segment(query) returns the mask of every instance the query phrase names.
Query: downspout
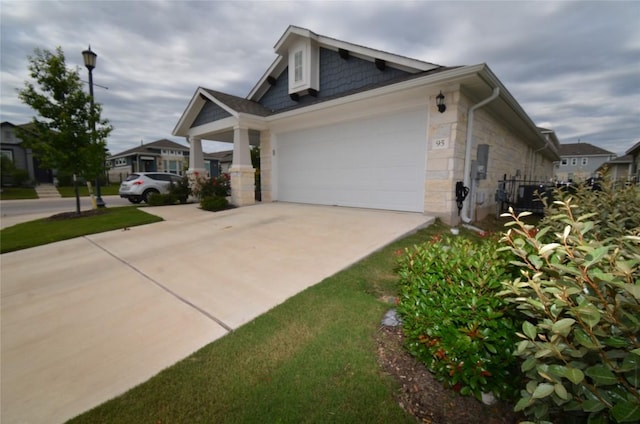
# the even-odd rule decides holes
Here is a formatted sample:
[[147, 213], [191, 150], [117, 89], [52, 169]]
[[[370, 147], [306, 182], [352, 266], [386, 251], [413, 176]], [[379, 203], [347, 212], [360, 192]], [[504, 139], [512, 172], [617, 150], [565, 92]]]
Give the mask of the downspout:
[[471, 170], [471, 157], [473, 140], [472, 139], [474, 116], [475, 110], [484, 106], [498, 97], [500, 93], [499, 87], [495, 87], [492, 94], [487, 98], [469, 108], [468, 113], [467, 126], [466, 145], [463, 183], [465, 187], [471, 187], [467, 202], [463, 204], [461, 215], [463, 222], [468, 223], [472, 222], [472, 219], [470, 215], [471, 203], [474, 198], [474, 188], [471, 184], [471, 178], [470, 174]]
[[[537, 164], [537, 162], [536, 158], [537, 158], [536, 154], [543, 150], [545, 150], [549, 145], [551, 141], [549, 137], [545, 137], [545, 145], [541, 148], [537, 150], [533, 151], [532, 158], [532, 167], [529, 180], [532, 180], [533, 174], [534, 171]], [[553, 131], [541, 131], [541, 135], [542, 133], [544, 135], [553, 133]]]

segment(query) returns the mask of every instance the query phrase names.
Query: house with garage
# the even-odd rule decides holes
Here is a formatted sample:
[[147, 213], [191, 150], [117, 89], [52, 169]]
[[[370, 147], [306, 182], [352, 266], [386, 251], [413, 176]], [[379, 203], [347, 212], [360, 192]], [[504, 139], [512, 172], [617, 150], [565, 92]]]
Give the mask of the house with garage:
[[445, 223], [471, 222], [495, 211], [497, 183], [505, 175], [521, 175], [546, 181], [553, 177], [553, 163], [559, 160], [557, 139], [541, 131], [486, 64], [447, 67], [378, 50], [317, 34], [305, 28], [289, 26], [274, 46], [276, 58], [245, 98], [198, 86], [172, 133], [186, 138], [190, 148], [189, 172], [192, 176], [205, 174], [202, 139], [233, 143], [233, 159], [230, 169], [233, 202], [237, 207], [254, 203], [254, 169], [251, 164], [250, 145], [260, 146], [260, 157], [262, 202], [277, 201], [418, 212], [440, 217]]

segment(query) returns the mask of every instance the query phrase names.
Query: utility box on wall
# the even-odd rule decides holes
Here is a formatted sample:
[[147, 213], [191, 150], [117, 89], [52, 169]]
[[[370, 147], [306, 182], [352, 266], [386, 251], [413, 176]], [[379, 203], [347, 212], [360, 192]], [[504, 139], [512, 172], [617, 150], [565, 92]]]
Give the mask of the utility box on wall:
[[471, 176], [477, 180], [483, 180], [487, 178], [488, 159], [489, 151], [489, 144], [479, 144], [477, 150], [477, 159], [472, 162]]

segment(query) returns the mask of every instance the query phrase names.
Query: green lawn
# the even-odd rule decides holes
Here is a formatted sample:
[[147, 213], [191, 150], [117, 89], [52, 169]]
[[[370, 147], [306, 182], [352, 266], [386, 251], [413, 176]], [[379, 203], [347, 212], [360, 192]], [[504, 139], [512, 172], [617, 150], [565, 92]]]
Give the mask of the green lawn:
[[0, 230], [0, 253], [4, 253], [36, 246], [76, 237], [122, 228], [146, 224], [161, 221], [162, 218], [146, 213], [136, 207], [132, 206], [101, 209], [103, 213], [99, 215], [59, 220], [52, 220], [48, 218], [22, 223]]
[[401, 410], [393, 396], [398, 388], [391, 378], [381, 372], [377, 364], [375, 335], [383, 315], [392, 306], [381, 301], [382, 295], [395, 295], [397, 280], [394, 271], [398, 250], [430, 239], [433, 234], [449, 229], [441, 224], [436, 224], [393, 244], [297, 295], [234, 332], [214, 342], [132, 390], [74, 419], [72, 423], [295, 423], [415, 423], [415, 419]]
[[[101, 196], [114, 195], [118, 195], [119, 185], [115, 185], [111, 184], [106, 186], [101, 186]], [[58, 187], [58, 191], [62, 197], [75, 197], [74, 187], [61, 186], [63, 187]], [[84, 197], [89, 196], [88, 189], [86, 185], [79, 185], [79, 192], [80, 196]], [[96, 190], [95, 186], [92, 186], [93, 194], [96, 195]]]
[[35, 189], [31, 188], [11, 187], [3, 187], [0, 193], [0, 200], [8, 200], [31, 199], [38, 199]]

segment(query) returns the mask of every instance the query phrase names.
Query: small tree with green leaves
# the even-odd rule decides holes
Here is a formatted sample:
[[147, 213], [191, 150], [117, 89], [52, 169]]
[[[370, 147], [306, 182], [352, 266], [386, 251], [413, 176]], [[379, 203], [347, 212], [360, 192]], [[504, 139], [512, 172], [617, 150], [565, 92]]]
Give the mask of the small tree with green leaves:
[[[92, 179], [96, 177], [102, 168], [105, 156], [106, 139], [112, 129], [107, 120], [101, 119], [101, 106], [93, 103], [90, 95], [85, 92], [77, 69], [71, 70], [67, 68], [63, 51], [59, 46], [55, 52], [35, 48], [34, 55], [29, 57], [29, 66], [30, 76], [36, 83], [25, 81], [25, 88], [17, 92], [20, 100], [32, 108], [39, 115], [34, 117], [27, 129], [18, 129], [17, 134], [23, 140], [25, 147], [30, 148], [44, 166], [74, 175]], [[76, 212], [80, 212], [77, 182], [75, 180], [76, 194]]]
[[514, 263], [521, 268], [521, 277], [504, 283], [505, 289], [500, 294], [514, 304], [526, 316], [515, 351], [523, 360], [521, 368], [528, 381], [515, 407], [537, 422], [574, 418], [590, 423], [627, 422], [640, 422], [640, 187], [631, 187], [614, 192], [606, 188], [600, 193], [581, 188], [570, 196], [559, 191], [554, 194], [555, 201], [546, 207], [547, 216], [537, 229], [521, 220], [527, 213], [517, 215], [510, 211], [513, 220], [502, 241], [515, 258]]

